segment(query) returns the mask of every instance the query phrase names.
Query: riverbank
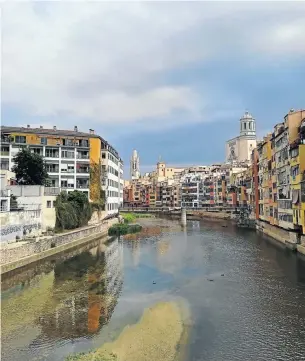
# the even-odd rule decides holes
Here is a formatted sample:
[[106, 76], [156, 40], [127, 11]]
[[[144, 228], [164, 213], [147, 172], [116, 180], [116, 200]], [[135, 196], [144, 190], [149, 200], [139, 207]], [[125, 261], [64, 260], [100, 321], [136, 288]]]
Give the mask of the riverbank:
[[83, 227], [83, 228], [67, 232], [53, 237], [45, 237], [47, 238], [31, 242], [22, 242], [19, 246], [18, 243], [5, 245], [1, 249], [0, 262], [1, 268], [0, 273], [3, 274], [28, 265], [34, 262], [41, 260], [59, 253], [87, 243], [98, 238], [104, 238], [105, 242], [109, 239], [108, 230], [111, 226], [117, 223], [118, 219], [113, 219], [94, 226]]

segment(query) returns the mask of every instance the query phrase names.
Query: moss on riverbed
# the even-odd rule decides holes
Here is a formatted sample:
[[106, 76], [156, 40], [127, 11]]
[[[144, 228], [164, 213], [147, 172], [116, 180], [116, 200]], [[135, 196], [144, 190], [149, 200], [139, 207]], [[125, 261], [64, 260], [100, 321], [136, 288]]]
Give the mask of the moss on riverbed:
[[159, 303], [145, 311], [139, 323], [126, 327], [118, 338], [113, 342], [104, 344], [101, 348], [89, 353], [69, 356], [66, 360], [69, 361], [156, 361], [174, 361], [176, 358], [177, 348], [183, 335], [184, 328], [181, 308], [174, 302]]

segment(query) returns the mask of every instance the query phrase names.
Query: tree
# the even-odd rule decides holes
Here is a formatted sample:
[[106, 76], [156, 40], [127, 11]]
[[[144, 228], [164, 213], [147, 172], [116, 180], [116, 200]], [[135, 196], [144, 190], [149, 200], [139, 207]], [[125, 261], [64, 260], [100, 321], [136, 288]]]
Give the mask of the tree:
[[46, 170], [44, 159], [38, 154], [32, 153], [28, 148], [24, 148], [19, 151], [13, 159], [15, 164], [11, 170], [16, 174], [16, 180], [19, 185], [45, 185], [48, 177], [48, 174]]
[[62, 192], [57, 196], [55, 204], [56, 218], [56, 228], [61, 230], [66, 229], [73, 229], [82, 226], [87, 225], [91, 217], [92, 213], [92, 209], [87, 197], [84, 193], [78, 191], [74, 191], [68, 193]]

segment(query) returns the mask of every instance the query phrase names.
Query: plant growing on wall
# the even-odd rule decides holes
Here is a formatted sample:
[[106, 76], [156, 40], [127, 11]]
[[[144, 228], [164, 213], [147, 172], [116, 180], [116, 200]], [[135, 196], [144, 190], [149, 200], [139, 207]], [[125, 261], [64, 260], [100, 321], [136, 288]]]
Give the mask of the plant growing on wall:
[[55, 202], [56, 220], [56, 229], [62, 230], [67, 229], [72, 229], [83, 226], [87, 225], [91, 217], [92, 213], [92, 209], [87, 197], [84, 193], [78, 191], [74, 191], [69, 193], [61, 192], [57, 197]]
[[28, 148], [24, 148], [19, 151], [13, 159], [15, 164], [11, 170], [16, 174], [17, 185], [45, 185], [46, 181], [48, 178], [48, 174], [46, 170], [44, 159], [38, 154], [32, 153]]
[[102, 190], [101, 185], [102, 178], [101, 169], [101, 164], [99, 163], [92, 163], [90, 167], [90, 197], [92, 201], [92, 207], [97, 210], [104, 210], [105, 206], [106, 197], [105, 196], [105, 191]]

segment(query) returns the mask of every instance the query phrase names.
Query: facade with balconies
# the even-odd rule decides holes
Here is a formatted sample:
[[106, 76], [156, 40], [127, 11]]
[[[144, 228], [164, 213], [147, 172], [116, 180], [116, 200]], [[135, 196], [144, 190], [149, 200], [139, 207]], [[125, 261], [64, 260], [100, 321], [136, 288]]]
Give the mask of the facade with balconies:
[[[106, 198], [106, 210], [110, 213], [116, 213], [123, 202], [123, 162], [114, 148], [106, 141], [101, 137], [95, 134], [91, 128], [88, 133], [79, 132], [77, 126], [72, 130], [58, 130], [55, 125], [53, 129], [35, 128], [28, 127], [13, 127], [1, 126], [1, 170], [11, 170], [14, 165], [14, 157], [23, 147], [27, 147], [31, 152], [41, 155], [44, 159], [49, 177], [48, 182], [48, 187], [57, 188], [69, 192], [75, 190], [83, 192], [93, 201], [98, 201], [101, 195], [101, 189], [105, 192]], [[90, 180], [90, 170], [96, 166], [97, 168], [96, 176]]]

